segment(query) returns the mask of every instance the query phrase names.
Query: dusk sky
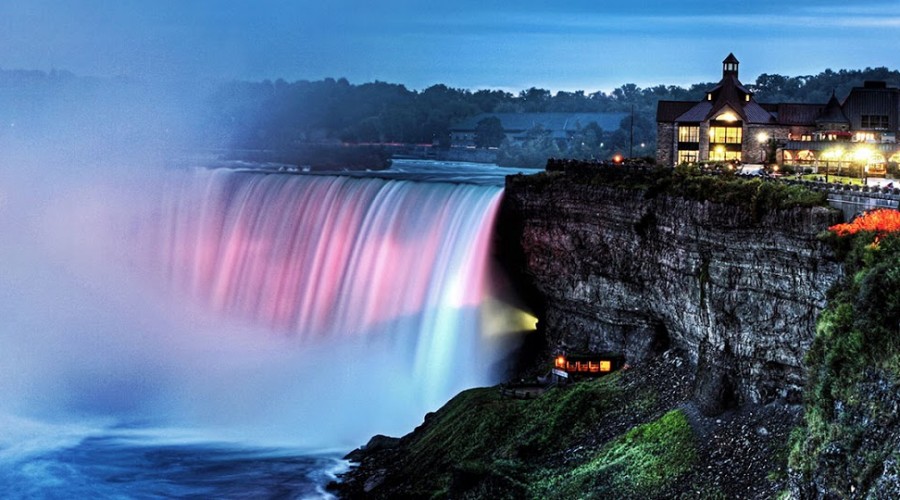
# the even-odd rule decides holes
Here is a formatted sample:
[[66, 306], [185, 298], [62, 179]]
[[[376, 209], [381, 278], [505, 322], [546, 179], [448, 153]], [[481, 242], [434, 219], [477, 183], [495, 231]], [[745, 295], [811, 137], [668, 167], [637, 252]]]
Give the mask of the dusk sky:
[[0, 69], [65, 69], [80, 75], [124, 75], [141, 79], [314, 79], [346, 77], [355, 84], [379, 79], [421, 90], [437, 82], [468, 89], [499, 88], [515, 92], [533, 86], [555, 90], [610, 90], [624, 83], [681, 85], [718, 80], [721, 60], [731, 51], [741, 60], [741, 79], [750, 83], [761, 73], [814, 74], [828, 68], [900, 67], [900, 3], [893, 1], [854, 2], [829, 0], [771, 1], [656, 0], [609, 2], [592, 0], [499, 2], [490, 0], [427, 2], [407, 0], [264, 0], [260, 1], [98, 0], [63, 1], [43, 0], [0, 0]]

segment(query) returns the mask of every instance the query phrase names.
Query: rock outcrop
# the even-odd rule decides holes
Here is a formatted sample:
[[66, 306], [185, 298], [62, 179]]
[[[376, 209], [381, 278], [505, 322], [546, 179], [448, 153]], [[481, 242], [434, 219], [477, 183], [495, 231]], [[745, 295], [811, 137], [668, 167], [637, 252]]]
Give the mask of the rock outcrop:
[[695, 400], [706, 414], [714, 414], [735, 403], [799, 402], [804, 382], [803, 357], [813, 340], [817, 315], [826, 305], [826, 292], [841, 275], [841, 266], [816, 235], [842, 218], [840, 214], [826, 207], [798, 208], [760, 212], [738, 205], [686, 199], [635, 187], [615, 187], [574, 181], [563, 174], [552, 174], [552, 181], [520, 176], [508, 177], [500, 224], [504, 247], [518, 253], [519, 265], [538, 292], [543, 315], [541, 324], [550, 351], [613, 351], [625, 354], [630, 363], [638, 363], [665, 349], [678, 349], [696, 368]]

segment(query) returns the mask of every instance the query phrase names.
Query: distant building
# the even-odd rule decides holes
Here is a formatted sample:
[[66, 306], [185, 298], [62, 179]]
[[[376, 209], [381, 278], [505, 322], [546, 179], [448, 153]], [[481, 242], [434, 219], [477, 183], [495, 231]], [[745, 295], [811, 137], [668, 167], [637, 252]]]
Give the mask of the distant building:
[[626, 113], [485, 113], [469, 118], [450, 128], [451, 147], [475, 148], [475, 130], [478, 123], [485, 118], [494, 117], [499, 119], [503, 127], [507, 140], [514, 143], [524, 141], [526, 135], [529, 130], [538, 126], [549, 132], [554, 139], [561, 141], [567, 141], [581, 128], [585, 127], [595, 121], [603, 131], [611, 131], [619, 129], [623, 119], [630, 115]]
[[[900, 89], [889, 87], [883, 82], [866, 82], [864, 86], [854, 88], [842, 102], [835, 95], [825, 104], [758, 103], [751, 92], [738, 79], [739, 62], [732, 53], [723, 62], [723, 79], [706, 93], [706, 98], [698, 102], [674, 101], [659, 101], [657, 113], [658, 136], [657, 161], [667, 165], [711, 161], [740, 161], [746, 163], [780, 162], [793, 166], [868, 169], [873, 175], [883, 171], [885, 161], [900, 161], [896, 144], [900, 113]], [[770, 141], [774, 141], [779, 158], [766, 158], [773, 148]]]

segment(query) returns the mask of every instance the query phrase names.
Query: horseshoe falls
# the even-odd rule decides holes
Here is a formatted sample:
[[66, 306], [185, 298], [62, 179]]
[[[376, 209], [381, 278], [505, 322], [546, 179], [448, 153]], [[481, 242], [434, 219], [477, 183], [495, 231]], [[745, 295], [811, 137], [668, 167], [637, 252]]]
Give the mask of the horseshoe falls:
[[491, 247], [494, 220], [502, 192], [501, 183], [423, 182], [405, 173], [398, 178], [292, 175], [229, 169], [195, 169], [122, 182], [114, 178], [94, 182], [44, 181], [7, 174], [0, 175], [0, 290], [4, 320], [0, 331], [0, 497], [243, 496], [325, 496], [322, 486], [343, 464], [338, 457], [378, 433], [401, 435], [461, 389], [497, 382], [523, 314], [498, 299], [497, 281], [503, 279], [492, 266]]

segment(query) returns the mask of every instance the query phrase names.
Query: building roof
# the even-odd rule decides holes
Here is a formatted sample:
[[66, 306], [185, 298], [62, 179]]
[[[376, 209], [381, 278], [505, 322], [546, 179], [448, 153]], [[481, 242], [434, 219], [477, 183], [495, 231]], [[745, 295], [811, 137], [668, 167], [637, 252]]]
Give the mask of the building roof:
[[726, 108], [734, 111], [747, 123], [770, 123], [774, 121], [773, 116], [752, 99], [752, 93], [743, 86], [734, 73], [726, 73], [719, 84], [710, 91], [712, 105], [704, 120], [712, 119]]
[[843, 111], [841, 105], [833, 91], [832, 96], [822, 111], [820, 116], [816, 118], [815, 123], [830, 124], [849, 124], [850, 120], [846, 116]]
[[739, 62], [733, 53], [729, 53], [727, 57], [723, 60], [723, 64], [728, 63], [735, 63], [735, 64], [739, 63]]
[[678, 118], [698, 103], [687, 101], [677, 101], [659, 100], [657, 107], [657, 122], [675, 122]]
[[586, 126], [592, 122], [596, 122], [602, 129], [608, 131], [620, 129], [621, 121], [630, 114], [620, 112], [618, 113], [484, 113], [469, 118], [451, 127], [451, 132], [463, 132], [474, 131], [478, 122], [485, 118], [492, 117], [498, 117], [506, 133], [514, 133], [528, 130], [540, 124], [544, 129], [551, 131], [556, 136], [562, 136]]
[[771, 106], [776, 110], [772, 113], [776, 116], [777, 123], [784, 125], [811, 126], [815, 124], [817, 117], [819, 117], [823, 109], [823, 105], [819, 104], [784, 103], [767, 105], [767, 107]]
[[709, 114], [712, 107], [712, 103], [708, 101], [702, 101], [697, 103], [689, 103], [694, 105], [684, 113], [675, 119], [676, 122], [691, 122], [691, 123], [704, 121]]

